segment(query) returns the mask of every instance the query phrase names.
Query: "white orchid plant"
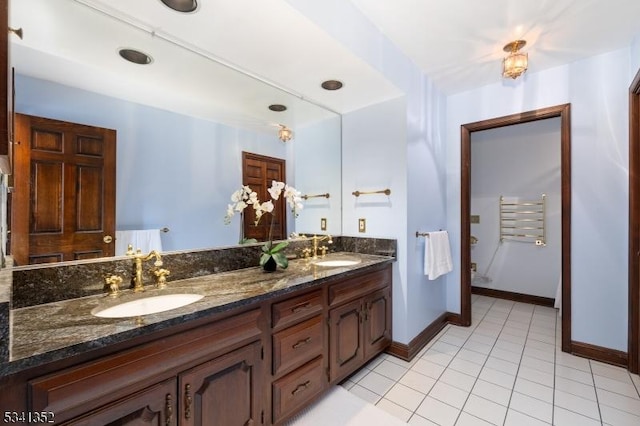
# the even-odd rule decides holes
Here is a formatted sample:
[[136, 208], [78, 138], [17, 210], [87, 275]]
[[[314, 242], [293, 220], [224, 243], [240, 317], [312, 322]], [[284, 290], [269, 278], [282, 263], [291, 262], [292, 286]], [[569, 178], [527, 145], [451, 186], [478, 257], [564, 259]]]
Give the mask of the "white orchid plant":
[[288, 267], [288, 261], [285, 255], [280, 251], [289, 245], [287, 241], [280, 242], [274, 246], [272, 240], [272, 233], [273, 223], [275, 216], [273, 213], [275, 206], [273, 202], [283, 196], [296, 218], [303, 207], [301, 195], [295, 188], [284, 183], [273, 180], [271, 187], [267, 190], [272, 199], [264, 202], [260, 201], [256, 192], [252, 190], [249, 186], [245, 185], [233, 193], [231, 197], [232, 204], [228, 204], [225, 220], [225, 224], [230, 224], [233, 216], [237, 213], [241, 213], [249, 206], [253, 207], [255, 215], [254, 226], [258, 224], [265, 213], [270, 213], [272, 217], [269, 233], [269, 238], [262, 248], [263, 253], [260, 259], [260, 265], [263, 266], [272, 257], [277, 265], [284, 269]]

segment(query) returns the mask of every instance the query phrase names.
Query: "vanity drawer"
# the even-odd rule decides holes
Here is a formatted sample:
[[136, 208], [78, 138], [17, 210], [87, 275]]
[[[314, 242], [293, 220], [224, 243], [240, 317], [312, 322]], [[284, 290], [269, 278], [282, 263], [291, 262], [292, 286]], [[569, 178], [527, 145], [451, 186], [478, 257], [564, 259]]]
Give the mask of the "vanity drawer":
[[387, 286], [391, 285], [392, 277], [391, 267], [387, 267], [381, 270], [367, 273], [347, 279], [335, 284], [330, 285], [328, 293], [330, 306], [334, 306], [345, 302], [350, 301]]
[[318, 290], [306, 294], [288, 299], [282, 302], [273, 304], [272, 309], [272, 328], [283, 327], [316, 313], [320, 313], [323, 309], [322, 298], [322, 291]]
[[291, 369], [317, 356], [322, 354], [324, 338], [322, 316], [317, 316], [281, 331], [273, 335], [273, 374], [275, 375]]
[[274, 423], [278, 422], [281, 418], [289, 414], [309, 401], [324, 390], [327, 381], [326, 377], [323, 373], [323, 366], [322, 357], [319, 357], [273, 383], [273, 419]]

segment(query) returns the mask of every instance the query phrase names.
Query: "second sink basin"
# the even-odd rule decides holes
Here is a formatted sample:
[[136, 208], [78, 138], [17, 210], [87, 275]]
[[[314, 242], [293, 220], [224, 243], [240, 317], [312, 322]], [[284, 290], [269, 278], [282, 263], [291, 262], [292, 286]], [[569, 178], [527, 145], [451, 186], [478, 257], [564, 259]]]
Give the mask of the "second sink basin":
[[107, 308], [101, 307], [97, 307], [92, 310], [91, 314], [98, 317], [111, 318], [119, 318], [139, 316], [162, 312], [188, 305], [203, 298], [203, 295], [193, 294], [167, 294], [162, 295], [147, 297], [118, 304]]
[[362, 261], [358, 259], [329, 259], [327, 260], [321, 260], [313, 262], [316, 266], [332, 267], [336, 267], [351, 266], [357, 264]]

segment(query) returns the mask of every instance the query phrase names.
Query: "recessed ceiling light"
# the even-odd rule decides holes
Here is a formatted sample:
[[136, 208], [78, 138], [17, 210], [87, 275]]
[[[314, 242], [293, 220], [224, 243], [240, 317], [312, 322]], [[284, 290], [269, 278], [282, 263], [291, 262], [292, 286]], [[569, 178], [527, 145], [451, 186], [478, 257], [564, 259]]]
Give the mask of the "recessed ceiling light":
[[327, 80], [322, 83], [320, 86], [326, 90], [337, 90], [343, 87], [343, 83], [341, 81], [335, 80]]
[[186, 13], [192, 12], [197, 9], [198, 5], [196, 0], [159, 0], [168, 7], [176, 11]]
[[126, 60], [133, 63], [143, 65], [150, 64], [153, 60], [150, 56], [140, 51], [133, 49], [128, 48], [124, 48], [119, 50], [120, 56]]
[[273, 104], [268, 107], [271, 111], [280, 112], [287, 110], [287, 108], [285, 105], [277, 104]]

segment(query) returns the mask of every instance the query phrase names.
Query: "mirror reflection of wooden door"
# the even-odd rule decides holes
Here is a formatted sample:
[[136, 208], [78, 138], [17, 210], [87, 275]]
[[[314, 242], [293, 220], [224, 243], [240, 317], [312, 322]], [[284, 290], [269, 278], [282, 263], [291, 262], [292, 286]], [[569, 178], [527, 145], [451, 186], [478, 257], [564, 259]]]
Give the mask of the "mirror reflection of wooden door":
[[115, 172], [116, 132], [113, 130], [19, 114], [15, 114], [15, 147], [14, 190], [12, 195], [11, 252], [17, 265], [97, 258], [114, 255], [115, 209]]
[[[260, 201], [265, 202], [272, 199], [267, 190], [271, 187], [273, 180], [285, 182], [285, 160], [246, 152], [243, 152], [243, 163], [242, 167], [243, 173], [243, 184], [252, 188], [257, 194]], [[261, 220], [258, 225], [254, 225], [255, 217], [254, 210], [250, 207], [244, 210], [244, 237], [248, 239], [253, 238], [259, 241], [265, 241], [269, 239], [269, 233], [272, 220], [271, 214], [265, 215]], [[286, 227], [286, 207], [284, 199], [281, 196], [278, 201], [274, 201], [274, 211], [272, 235], [273, 240], [286, 239], [287, 234]]]

